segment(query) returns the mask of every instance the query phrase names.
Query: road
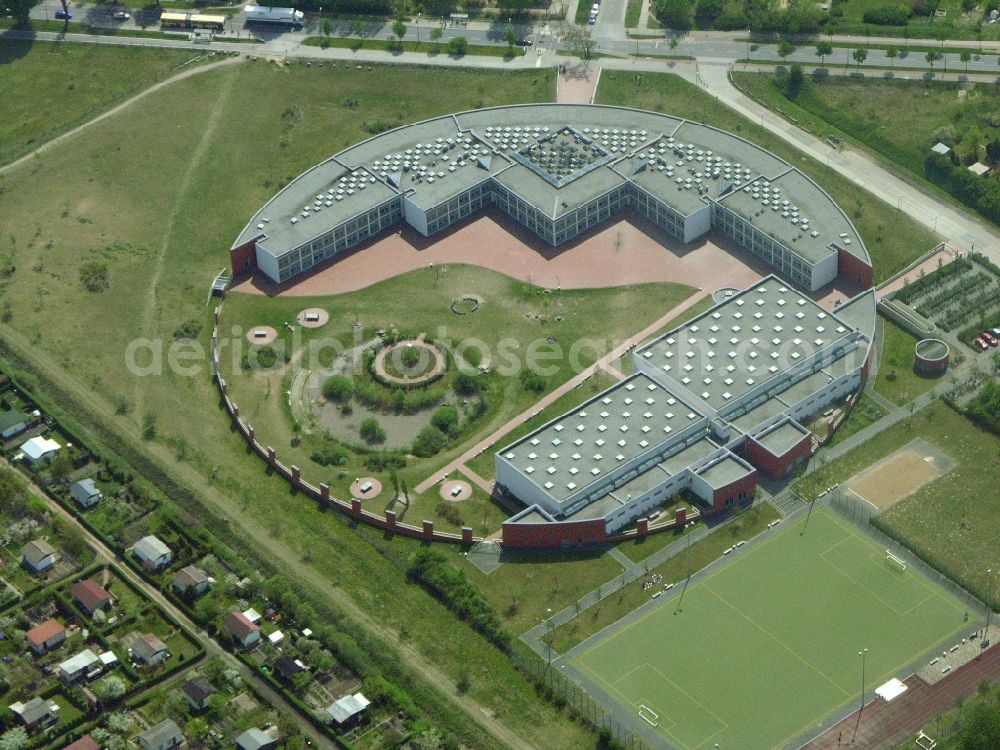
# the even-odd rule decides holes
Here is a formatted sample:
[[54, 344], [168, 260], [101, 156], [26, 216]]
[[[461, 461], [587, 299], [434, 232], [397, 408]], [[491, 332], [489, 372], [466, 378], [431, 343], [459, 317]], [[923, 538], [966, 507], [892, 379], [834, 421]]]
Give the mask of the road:
[[[76, 517], [55, 501], [25, 473], [5, 459], [0, 458], [0, 466], [16, 473], [36, 496], [45, 500], [52, 512], [79, 529], [88, 544], [95, 552], [96, 561], [103, 564], [114, 564], [117, 571], [190, 632], [195, 634], [209, 657], [220, 656], [227, 665], [235, 669], [262, 694], [268, 702], [293, 716], [300, 716], [299, 712], [278, 692], [265, 682], [233, 654], [224, 649], [157, 589], [151, 585], [118, 558], [117, 554], [100, 539], [77, 521]], [[332, 741], [315, 729], [311, 723], [303, 718], [298, 724], [303, 734], [317, 747], [327, 750], [336, 750], [336, 746]]]
[[[858, 69], [914, 69], [930, 72], [956, 72], [1000, 75], [997, 53], [1000, 49], [999, 42], [946, 42], [948, 47], [968, 49], [973, 57], [963, 63], [958, 52], [943, 53], [939, 44], [932, 41], [903, 45], [899, 39], [866, 39], [855, 37], [832, 37], [833, 43], [849, 45], [834, 48], [833, 53], [820, 60], [816, 54], [815, 41], [803, 40], [792, 53], [782, 58], [777, 44], [752, 44], [746, 41], [747, 32], [693, 32], [680, 37], [676, 49], [670, 50], [666, 39], [628, 39], [624, 27], [627, 0], [603, 0], [597, 22], [590, 28], [598, 52], [624, 56], [683, 56], [706, 62], [732, 63], [743, 59], [788, 64], [795, 62], [807, 65], [842, 66]], [[524, 62], [532, 62], [554, 55], [559, 45], [559, 24], [553, 22], [536, 25], [511, 25], [504, 21], [470, 23], [466, 26], [441, 26], [437, 21], [418, 19], [408, 23], [404, 41], [429, 42], [432, 29], [442, 28], [442, 44], [454, 37], [464, 36], [471, 45], [505, 45], [507, 29], [513, 29], [517, 37], [533, 42]], [[242, 12], [228, 14], [225, 29], [219, 39], [238, 41], [252, 36], [265, 42], [257, 47], [260, 53], [289, 53], [300, 46], [307, 37], [322, 35], [322, 22], [318, 19], [309, 19], [302, 29], [248, 25]], [[160, 10], [152, 6], [134, 12], [128, 20], [114, 20], [112, 6], [88, 3], [72, 3], [73, 22], [112, 29], [157, 29]], [[360, 37], [370, 39], [395, 39], [390, 22], [373, 21], [362, 24]], [[62, 4], [56, 0], [45, 0], [30, 11], [33, 19], [52, 20]], [[331, 19], [331, 37], [351, 36], [355, 29], [352, 21]], [[897, 58], [890, 59], [884, 51], [871, 46], [882, 43], [900, 47]], [[851, 55], [858, 46], [867, 47], [867, 59], [859, 66]], [[942, 56], [931, 63], [924, 56], [931, 49]]]

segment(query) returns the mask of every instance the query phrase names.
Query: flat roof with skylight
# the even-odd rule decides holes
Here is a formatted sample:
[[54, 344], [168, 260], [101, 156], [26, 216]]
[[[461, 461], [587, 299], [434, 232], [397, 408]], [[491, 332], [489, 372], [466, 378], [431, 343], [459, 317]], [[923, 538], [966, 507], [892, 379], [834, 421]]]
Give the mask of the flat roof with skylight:
[[506, 461], [544, 488], [556, 501], [561, 502], [641, 455], [654, 450], [668, 439], [703, 419], [704, 415], [687, 405], [647, 376], [638, 373], [505, 449], [500, 453]]

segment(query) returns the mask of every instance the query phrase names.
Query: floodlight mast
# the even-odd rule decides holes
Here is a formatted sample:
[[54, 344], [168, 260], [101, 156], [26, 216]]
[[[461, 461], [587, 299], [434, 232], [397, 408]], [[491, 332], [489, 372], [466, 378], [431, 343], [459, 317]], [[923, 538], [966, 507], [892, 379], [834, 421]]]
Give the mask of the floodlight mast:
[[993, 587], [992, 583], [993, 579], [993, 572], [991, 567], [987, 571], [989, 583], [988, 584], [986, 601], [987, 609], [987, 619], [986, 628], [984, 632], [983, 641], [985, 642], [989, 637], [989, 632], [993, 610], [992, 597], [993, 599]]
[[858, 652], [858, 654], [861, 658], [861, 687], [860, 702], [857, 721], [852, 739], [852, 745], [855, 740], [864, 706], [865, 684], [865, 674], [866, 660], [868, 649], [865, 648]]

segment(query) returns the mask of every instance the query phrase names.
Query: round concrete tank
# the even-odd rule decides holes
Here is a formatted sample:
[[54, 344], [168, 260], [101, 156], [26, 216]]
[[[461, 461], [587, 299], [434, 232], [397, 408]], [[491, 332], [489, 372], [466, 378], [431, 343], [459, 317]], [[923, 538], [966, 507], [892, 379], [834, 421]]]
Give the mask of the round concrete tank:
[[714, 304], [721, 304], [729, 299], [739, 293], [740, 290], [728, 287], [724, 287], [713, 292], [712, 299]]
[[915, 348], [916, 368], [918, 372], [928, 375], [939, 375], [944, 373], [948, 366], [950, 349], [947, 343], [939, 339], [929, 338], [918, 341]]

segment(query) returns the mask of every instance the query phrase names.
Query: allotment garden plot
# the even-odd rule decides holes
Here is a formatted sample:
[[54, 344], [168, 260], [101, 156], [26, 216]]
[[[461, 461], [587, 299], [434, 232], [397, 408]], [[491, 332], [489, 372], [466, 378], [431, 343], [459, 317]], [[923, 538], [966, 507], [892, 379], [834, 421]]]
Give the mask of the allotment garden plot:
[[701, 747], [781, 747], [810, 730], [859, 694], [860, 650], [867, 647], [867, 683], [869, 690], [893, 676], [909, 673], [908, 664], [975, 623], [965, 621], [965, 610], [956, 599], [909, 568], [905, 570], [887, 561], [885, 551], [829, 509], [815, 510], [803, 535], [802, 519], [688, 589], [677, 614], [677, 595], [634, 622], [607, 630], [573, 659], [573, 666], [617, 700], [626, 711], [656, 717], [656, 729], [671, 745], [688, 750]]

